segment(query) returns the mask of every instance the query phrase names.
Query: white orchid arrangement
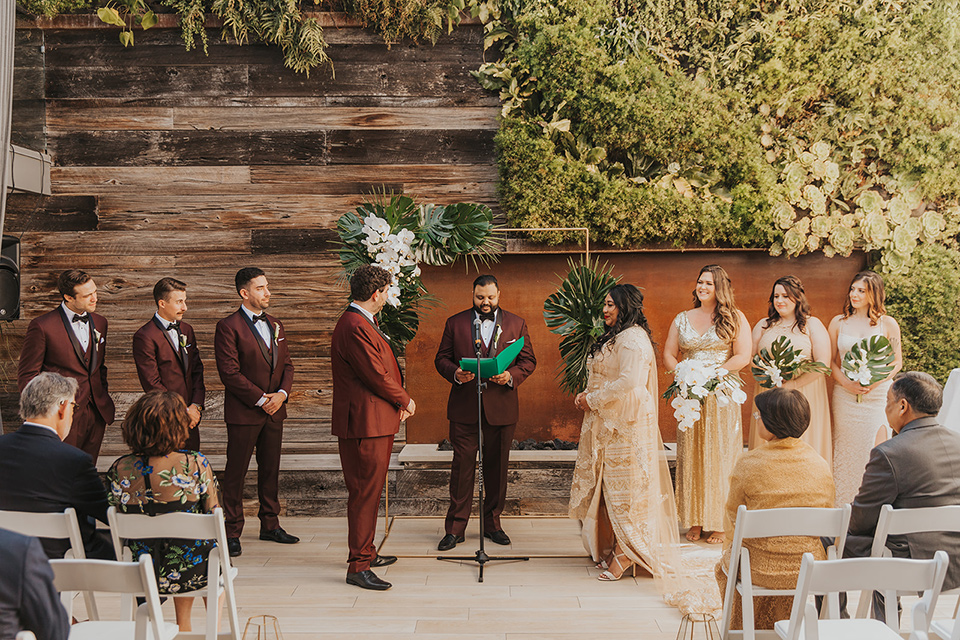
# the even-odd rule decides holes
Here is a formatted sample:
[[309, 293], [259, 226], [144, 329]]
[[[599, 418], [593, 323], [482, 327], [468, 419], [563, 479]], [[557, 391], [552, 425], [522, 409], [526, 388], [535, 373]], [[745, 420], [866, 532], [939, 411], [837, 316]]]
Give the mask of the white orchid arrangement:
[[771, 344], [770, 349], [763, 348], [753, 357], [750, 370], [760, 386], [767, 389], [782, 387], [783, 383], [798, 377], [806, 372], [814, 372], [824, 374], [830, 374], [830, 368], [822, 362], [805, 359], [801, 350], [794, 348], [792, 343], [787, 336], [780, 336]]
[[400, 306], [400, 279], [411, 283], [421, 275], [421, 269], [417, 262], [412, 246], [415, 236], [413, 232], [404, 228], [395, 233], [391, 232], [390, 225], [385, 219], [372, 215], [363, 218], [363, 231], [365, 236], [361, 242], [366, 248], [369, 256], [373, 259], [373, 263], [390, 273], [394, 280], [387, 290], [387, 303], [396, 308]]
[[696, 423], [700, 418], [703, 404], [708, 396], [713, 392], [720, 407], [733, 403], [741, 406], [747, 399], [746, 393], [741, 389], [742, 381], [737, 374], [733, 374], [721, 367], [712, 365], [693, 359], [687, 359], [680, 362], [673, 372], [674, 381], [663, 394], [663, 398], [672, 399], [670, 405], [674, 410], [674, 416], [678, 423], [678, 431], [685, 431]]
[[370, 201], [341, 216], [337, 223], [337, 232], [340, 239], [338, 251], [346, 279], [363, 264], [374, 264], [388, 271], [393, 279], [387, 290], [387, 304], [379, 315], [379, 326], [399, 354], [418, 331], [420, 307], [432, 301], [421, 280], [421, 264], [435, 266], [449, 265], [461, 258], [485, 261], [495, 258], [501, 244], [492, 235], [494, 229], [492, 211], [484, 205], [465, 203], [442, 205], [418, 204], [409, 196], [380, 193], [375, 193]]
[[[845, 377], [865, 387], [885, 379], [893, 370], [895, 355], [892, 345], [886, 337], [877, 335], [867, 337], [853, 345], [845, 355], [841, 363], [841, 369]], [[862, 402], [862, 394], [857, 394], [857, 402]]]

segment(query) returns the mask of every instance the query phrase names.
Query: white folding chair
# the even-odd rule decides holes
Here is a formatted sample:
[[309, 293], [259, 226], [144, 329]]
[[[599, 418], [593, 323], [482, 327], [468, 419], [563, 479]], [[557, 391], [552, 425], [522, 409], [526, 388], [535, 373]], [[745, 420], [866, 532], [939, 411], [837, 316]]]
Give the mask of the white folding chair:
[[895, 558], [856, 558], [836, 560], [815, 561], [811, 553], [804, 554], [790, 619], [776, 622], [774, 628], [779, 637], [785, 640], [901, 640], [897, 615], [887, 617], [887, 624], [871, 618], [839, 619], [839, 608], [835, 599], [825, 600], [826, 619], [818, 620], [816, 608], [813, 603], [808, 602], [809, 596], [833, 594], [841, 591], [874, 590], [885, 592], [888, 602], [895, 599], [897, 591], [924, 592], [922, 598], [913, 607], [913, 631], [910, 638], [916, 640], [927, 640], [930, 621], [946, 571], [948, 560], [945, 552], [937, 551], [934, 558], [929, 560], [918, 560]]
[[[960, 533], [960, 506], [954, 505], [920, 508], [895, 509], [890, 505], [882, 505], [871, 551], [871, 557], [891, 557], [891, 551], [885, 546], [888, 536], [930, 532], [953, 532]], [[945, 640], [960, 640], [960, 624], [955, 623], [960, 612], [960, 598], [959, 596], [954, 612], [954, 619], [932, 620], [931, 630]], [[870, 592], [865, 592], [861, 597], [857, 617], [865, 617], [868, 605], [871, 599]], [[948, 591], [942, 591], [940, 596], [960, 594], [960, 589], [952, 589]]]
[[[176, 624], [164, 622], [162, 614], [152, 561], [149, 555], [143, 555], [137, 563], [96, 560], [50, 560], [54, 575], [54, 585], [60, 591], [88, 591], [127, 594], [145, 597], [146, 602], [138, 608], [134, 621], [110, 621], [92, 620], [71, 625], [69, 640], [173, 640], [180, 630]], [[67, 608], [67, 616], [72, 616], [71, 608]]]
[[[11, 511], [0, 510], [0, 527], [21, 534], [40, 538], [67, 539], [71, 545], [64, 557], [68, 559], [85, 559], [85, 551], [75, 509], [71, 507], [60, 513], [46, 513]], [[93, 619], [99, 618], [96, 602], [92, 592], [83, 593], [88, 615]], [[64, 607], [69, 608], [76, 593], [63, 591], [61, 597]]]
[[[216, 547], [208, 554], [208, 588], [195, 591], [177, 593], [176, 595], [204, 597], [208, 599], [205, 631], [201, 633], [181, 633], [179, 639], [192, 638], [210, 640], [221, 638], [240, 640], [239, 622], [233, 581], [238, 570], [230, 564], [222, 509], [218, 506], [212, 514], [172, 513], [153, 516], [119, 513], [112, 506], [108, 510], [108, 520], [114, 547], [118, 557], [128, 561], [133, 555], [128, 547], [123, 546], [123, 541], [158, 538], [172, 538], [204, 540], [216, 540]], [[229, 630], [218, 634], [218, 600], [221, 594], [225, 596], [229, 626]]]
[[[724, 595], [722, 621], [722, 639], [741, 638], [752, 640], [759, 635], [765, 637], [776, 637], [772, 630], [754, 630], [754, 598], [762, 596], [794, 596], [795, 589], [768, 589], [753, 586], [749, 550], [741, 545], [744, 539], [776, 537], [832, 537], [836, 542], [827, 550], [828, 558], [842, 557], [851, 512], [849, 504], [839, 508], [812, 508], [804, 507], [757, 510], [748, 510], [744, 504], [738, 508], [728, 573], [727, 587]], [[742, 630], [731, 630], [734, 602], [737, 591], [741, 594], [742, 608]]]

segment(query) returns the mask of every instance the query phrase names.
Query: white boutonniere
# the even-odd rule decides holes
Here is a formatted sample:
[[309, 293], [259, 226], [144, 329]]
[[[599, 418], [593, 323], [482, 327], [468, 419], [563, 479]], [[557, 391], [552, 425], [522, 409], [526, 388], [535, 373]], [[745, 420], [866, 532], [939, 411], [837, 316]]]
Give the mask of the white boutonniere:
[[279, 342], [280, 338], [280, 327], [279, 323], [278, 323], [274, 325], [274, 340], [275, 342]]
[[186, 337], [183, 333], [179, 335], [179, 340], [181, 347], [185, 348], [188, 346]]
[[502, 326], [498, 324], [496, 329], [496, 333], [494, 337], [493, 344], [494, 348], [496, 348], [499, 340], [502, 334]]
[[94, 334], [95, 340], [98, 344], [102, 342], [102, 335], [98, 330], [94, 328], [93, 332]]

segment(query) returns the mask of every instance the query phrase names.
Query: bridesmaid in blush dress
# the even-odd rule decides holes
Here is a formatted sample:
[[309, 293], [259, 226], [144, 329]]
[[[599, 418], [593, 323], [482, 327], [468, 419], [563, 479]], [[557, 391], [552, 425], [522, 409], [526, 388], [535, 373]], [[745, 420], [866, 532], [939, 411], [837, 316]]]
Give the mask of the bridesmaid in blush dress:
[[[689, 428], [677, 433], [677, 505], [681, 527], [688, 528], [686, 538], [691, 541], [699, 540], [704, 530], [711, 532], [707, 538], [708, 543], [719, 544], [724, 540], [723, 521], [732, 470], [743, 448], [741, 407], [732, 402], [722, 407], [712, 392], [703, 403], [700, 419]], [[664, 350], [664, 363], [667, 370], [674, 370], [682, 359], [693, 359], [737, 373], [750, 362], [752, 344], [748, 321], [735, 304], [732, 284], [725, 270], [716, 264], [701, 268], [694, 293], [694, 308], [677, 315], [670, 327]]]
[[[769, 349], [775, 340], [786, 335], [795, 349], [800, 349], [802, 360], [823, 362], [828, 365], [831, 361], [831, 343], [828, 331], [819, 319], [810, 315], [810, 307], [801, 281], [794, 276], [786, 276], [776, 280], [769, 299], [768, 317], [758, 322], [753, 329], [754, 355], [762, 349]], [[811, 412], [810, 424], [801, 439], [818, 452], [828, 465], [832, 465], [833, 442], [830, 411], [825, 377], [823, 373], [807, 372], [794, 379], [783, 382], [782, 389], [798, 389], [809, 403]], [[759, 435], [759, 416], [754, 410], [749, 433], [749, 446], [751, 450], [763, 443]], [[756, 394], [764, 390], [757, 384]]]
[[[858, 492], [871, 449], [879, 442], [886, 439], [887, 420], [885, 414], [886, 395], [894, 377], [902, 367], [901, 337], [899, 325], [892, 317], [885, 315], [884, 303], [885, 299], [883, 279], [873, 271], [864, 271], [857, 274], [852, 281], [843, 313], [833, 318], [829, 330], [835, 356], [832, 365], [834, 385], [832, 401], [834, 449], [833, 471], [836, 488], [836, 505], [841, 506], [852, 502]], [[842, 360], [853, 345], [865, 338], [874, 335], [882, 335], [890, 340], [895, 356], [893, 370], [885, 379], [865, 387], [848, 379], [841, 370]]]

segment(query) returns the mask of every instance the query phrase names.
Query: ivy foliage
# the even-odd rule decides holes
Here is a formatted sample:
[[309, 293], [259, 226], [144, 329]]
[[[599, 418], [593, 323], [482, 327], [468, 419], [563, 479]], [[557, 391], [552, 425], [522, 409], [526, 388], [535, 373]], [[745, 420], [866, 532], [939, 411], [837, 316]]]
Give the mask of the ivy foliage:
[[656, 243], [761, 246], [794, 255], [811, 251], [847, 255], [855, 248], [880, 251], [886, 273], [905, 273], [915, 249], [923, 243], [948, 242], [960, 222], [960, 121], [954, 116], [960, 108], [960, 0], [786, 0], [758, 3], [752, 0], [530, 0], [505, 12], [503, 3], [487, 0], [501, 11], [487, 22], [488, 43], [501, 46], [501, 59], [484, 65], [476, 75], [485, 88], [500, 92], [504, 125], [498, 138], [503, 208], [515, 226], [589, 225], [602, 239], [619, 246]]
[[918, 248], [913, 267], [908, 272], [886, 277], [886, 312], [898, 320], [901, 328], [904, 369], [929, 372], [945, 385], [951, 369], [960, 367], [960, 328], [956, 320], [960, 317], [960, 252], [954, 247], [930, 244]]

